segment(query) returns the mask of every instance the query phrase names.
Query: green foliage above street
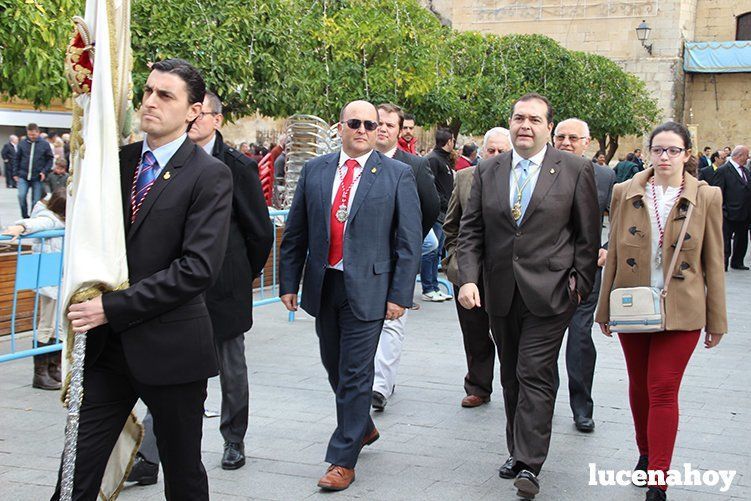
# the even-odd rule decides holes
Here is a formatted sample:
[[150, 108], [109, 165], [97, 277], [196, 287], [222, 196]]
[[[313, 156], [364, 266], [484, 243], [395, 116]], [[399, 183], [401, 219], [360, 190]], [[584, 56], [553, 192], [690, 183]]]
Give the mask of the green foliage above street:
[[[490, 35], [473, 32], [458, 32], [445, 27], [416, 0], [395, 0], [377, 3], [360, 0], [203, 0], [188, 2], [182, 0], [132, 1], [132, 37], [136, 96], [148, 73], [148, 63], [168, 57], [183, 57], [201, 69], [210, 88], [219, 94], [231, 119], [261, 111], [263, 115], [281, 117], [296, 113], [311, 113], [335, 122], [341, 104], [356, 98], [395, 102], [416, 113], [422, 124], [446, 124], [457, 132], [480, 134], [493, 126], [506, 125], [513, 99], [527, 92], [540, 92], [551, 99], [558, 119], [576, 116], [589, 122], [593, 138], [599, 140], [602, 152], [614, 153], [619, 136], [644, 133], [657, 119], [660, 113], [643, 82], [604, 57], [567, 50], [553, 40], [541, 35]], [[16, 0], [0, 0], [0, 31], [15, 35], [2, 40], [0, 94], [27, 99], [39, 106], [70, 95], [61, 73], [64, 50], [72, 29], [69, 17], [83, 10], [83, 0]]]
[[73, 32], [72, 15], [82, 15], [84, 0], [56, 0], [52, 1], [30, 0], [0, 0], [0, 82], [0, 95], [6, 95], [29, 101], [38, 107], [48, 106], [52, 101], [63, 99], [71, 93], [63, 72], [63, 62], [65, 50]]

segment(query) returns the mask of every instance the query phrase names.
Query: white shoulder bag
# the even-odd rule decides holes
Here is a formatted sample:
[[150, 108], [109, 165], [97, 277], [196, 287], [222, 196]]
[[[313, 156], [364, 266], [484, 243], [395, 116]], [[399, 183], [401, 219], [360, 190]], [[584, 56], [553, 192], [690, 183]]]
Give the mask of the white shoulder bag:
[[615, 289], [611, 292], [609, 301], [610, 311], [609, 327], [612, 332], [625, 333], [647, 333], [664, 331], [666, 326], [665, 311], [665, 299], [667, 295], [669, 286], [685, 236], [694, 206], [690, 203], [670, 264], [669, 271], [662, 289], [647, 286], [620, 288]]

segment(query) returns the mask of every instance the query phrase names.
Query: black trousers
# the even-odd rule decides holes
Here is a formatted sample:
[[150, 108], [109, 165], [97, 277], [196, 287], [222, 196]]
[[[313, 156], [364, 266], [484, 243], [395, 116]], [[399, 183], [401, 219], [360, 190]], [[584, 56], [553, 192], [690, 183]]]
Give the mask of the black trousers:
[[[74, 479], [73, 500], [96, 501], [107, 461], [121, 431], [138, 398], [142, 398], [153, 414], [155, 431], [165, 478], [165, 497], [169, 500], [208, 500], [208, 479], [201, 460], [201, 449], [203, 406], [206, 395], [206, 379], [179, 385], [156, 386], [144, 385], [133, 378], [126, 363], [119, 334], [110, 331], [104, 351], [95, 362], [84, 370], [84, 396], [81, 409]], [[60, 475], [52, 500], [58, 500], [60, 495]]]
[[592, 329], [594, 321], [594, 313], [597, 305], [601, 281], [602, 269], [598, 267], [592, 292], [576, 309], [571, 319], [566, 346], [566, 364], [568, 376], [569, 397], [574, 419], [583, 418], [593, 418], [593, 401], [591, 396], [596, 359], [596, 351], [592, 336]]
[[16, 186], [16, 181], [12, 178], [11, 173], [11, 164], [9, 163], [5, 163], [4, 166], [4, 175], [6, 182], [6, 187], [8, 188], [12, 188]]
[[554, 406], [559, 383], [557, 361], [566, 328], [575, 309], [574, 302], [564, 314], [548, 317], [537, 317], [528, 310], [517, 288], [507, 317], [490, 315], [491, 327], [499, 353], [506, 420], [506, 437], [509, 453], [518, 461], [528, 466], [535, 474], [539, 474], [548, 452], [551, 435]]
[[[468, 310], [461, 306], [458, 300], [459, 288], [454, 284], [454, 299], [456, 306], [458, 318], [462, 334], [468, 369], [464, 379], [464, 388], [467, 395], [474, 395], [485, 398], [492, 394], [492, 386], [496, 348], [491, 336], [489, 318], [484, 308], [475, 308]], [[478, 280], [478, 287], [480, 291], [481, 303], [484, 307], [484, 293], [482, 280]]]
[[730, 221], [724, 218], [723, 225], [725, 268], [727, 269], [729, 261], [731, 267], [737, 268], [744, 266], [744, 259], [748, 248], [749, 230], [749, 221]]
[[330, 439], [325, 460], [329, 463], [348, 468], [354, 468], [358, 458], [363, 437], [374, 429], [374, 424], [370, 416], [370, 409], [374, 376], [374, 360], [384, 320], [362, 321], [355, 317], [347, 299], [343, 273], [329, 268], [324, 277], [319, 315], [316, 319], [316, 329], [319, 341], [322, 362], [327, 372], [329, 382], [336, 396], [337, 426]]

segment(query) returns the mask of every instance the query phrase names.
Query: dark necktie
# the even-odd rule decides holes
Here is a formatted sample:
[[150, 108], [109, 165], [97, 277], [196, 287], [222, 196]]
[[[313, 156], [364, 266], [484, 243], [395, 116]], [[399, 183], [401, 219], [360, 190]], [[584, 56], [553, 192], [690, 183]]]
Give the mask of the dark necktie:
[[145, 198], [156, 179], [156, 173], [159, 167], [155, 157], [151, 151], [146, 151], [143, 155], [142, 161], [137, 172], [132, 190], [131, 201], [131, 222], [135, 221], [138, 212]]

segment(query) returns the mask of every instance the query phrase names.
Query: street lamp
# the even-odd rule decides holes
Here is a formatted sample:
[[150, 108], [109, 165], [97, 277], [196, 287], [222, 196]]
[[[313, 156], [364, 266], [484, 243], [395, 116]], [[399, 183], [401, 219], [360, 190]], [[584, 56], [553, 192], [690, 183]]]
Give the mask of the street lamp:
[[646, 43], [650, 35], [651, 29], [643, 19], [642, 21], [636, 29], [637, 37], [640, 42], [650, 55], [652, 55], [652, 44], [648, 44]]

